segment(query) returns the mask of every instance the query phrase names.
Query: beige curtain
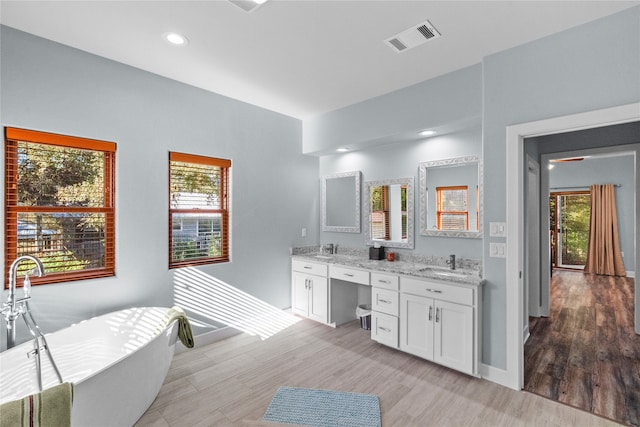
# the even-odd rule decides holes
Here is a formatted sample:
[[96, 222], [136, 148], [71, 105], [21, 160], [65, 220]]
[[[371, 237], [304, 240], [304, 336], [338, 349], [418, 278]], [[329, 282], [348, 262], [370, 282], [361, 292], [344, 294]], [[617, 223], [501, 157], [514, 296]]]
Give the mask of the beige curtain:
[[626, 274], [619, 243], [615, 197], [615, 190], [613, 184], [590, 185], [591, 205], [589, 239], [586, 264], [584, 269], [584, 273], [615, 276], [626, 276]]

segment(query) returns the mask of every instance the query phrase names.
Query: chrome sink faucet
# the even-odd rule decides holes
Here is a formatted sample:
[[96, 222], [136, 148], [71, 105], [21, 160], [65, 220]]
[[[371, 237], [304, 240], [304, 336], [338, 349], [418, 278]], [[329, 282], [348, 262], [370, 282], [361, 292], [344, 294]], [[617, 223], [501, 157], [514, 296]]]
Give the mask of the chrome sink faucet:
[[455, 258], [456, 258], [455, 254], [451, 254], [450, 256], [449, 254], [449, 258], [446, 262], [447, 265], [449, 265], [451, 270], [455, 270], [456, 269]]
[[15, 321], [22, 313], [25, 306], [31, 298], [30, 293], [30, 287], [29, 272], [25, 276], [25, 283], [23, 289], [24, 294], [23, 298], [17, 299], [16, 292], [17, 270], [20, 263], [29, 260], [36, 264], [36, 266], [33, 271], [40, 277], [45, 275], [45, 269], [41, 260], [36, 257], [29, 255], [25, 255], [17, 258], [11, 263], [9, 274], [9, 292], [6, 302], [2, 304], [2, 309], [1, 311], [5, 318], [7, 323], [7, 348], [14, 347], [16, 338]]

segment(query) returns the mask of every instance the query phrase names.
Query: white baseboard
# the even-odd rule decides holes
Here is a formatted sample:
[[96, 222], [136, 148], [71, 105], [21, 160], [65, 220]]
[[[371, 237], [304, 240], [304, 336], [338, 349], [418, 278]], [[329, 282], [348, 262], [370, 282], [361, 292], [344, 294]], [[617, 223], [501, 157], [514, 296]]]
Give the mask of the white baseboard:
[[[194, 348], [198, 348], [239, 334], [242, 332], [241, 331], [230, 326], [226, 326], [221, 328], [201, 334], [194, 336]], [[186, 351], [190, 350], [183, 345], [180, 341], [177, 341], [175, 349], [176, 354]]]
[[508, 374], [506, 370], [499, 369], [489, 365], [481, 364], [481, 370], [482, 378], [487, 380], [501, 385], [507, 387], [518, 390], [518, 389], [513, 387], [511, 381], [509, 381]]
[[626, 273], [627, 277], [631, 278], [635, 278], [635, 271], [626, 271]]
[[523, 329], [523, 345], [526, 344], [527, 340], [529, 339], [530, 335], [529, 325], [527, 324]]

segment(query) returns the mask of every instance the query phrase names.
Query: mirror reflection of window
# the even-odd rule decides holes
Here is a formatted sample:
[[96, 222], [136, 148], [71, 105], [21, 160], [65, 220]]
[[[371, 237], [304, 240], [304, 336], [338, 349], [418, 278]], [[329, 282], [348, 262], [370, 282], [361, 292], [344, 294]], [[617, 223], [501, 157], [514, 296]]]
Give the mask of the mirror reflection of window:
[[436, 187], [437, 207], [437, 224], [438, 230], [448, 230], [465, 231], [469, 229], [468, 194], [468, 186], [449, 186], [445, 187]]
[[371, 239], [376, 240], [394, 241], [407, 239], [408, 232], [407, 207], [407, 185], [397, 185], [385, 186], [375, 186], [371, 188]]
[[390, 228], [389, 219], [390, 215], [389, 210], [389, 186], [377, 186], [371, 188], [371, 238], [375, 240], [389, 240], [390, 236]]

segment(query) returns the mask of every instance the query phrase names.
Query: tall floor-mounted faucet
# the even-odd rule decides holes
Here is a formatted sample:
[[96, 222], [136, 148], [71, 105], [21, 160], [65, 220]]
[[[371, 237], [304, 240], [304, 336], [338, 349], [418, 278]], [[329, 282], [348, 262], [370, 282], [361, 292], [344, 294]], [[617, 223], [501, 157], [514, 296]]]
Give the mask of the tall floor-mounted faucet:
[[18, 317], [24, 312], [26, 305], [30, 299], [30, 287], [29, 272], [25, 277], [25, 283], [23, 289], [24, 294], [22, 298], [18, 299], [16, 295], [17, 279], [17, 271], [20, 263], [24, 261], [32, 261], [36, 266], [33, 271], [40, 277], [45, 275], [45, 269], [41, 260], [36, 257], [29, 255], [25, 255], [19, 257], [12, 262], [9, 272], [9, 293], [6, 301], [2, 307], [2, 311], [7, 323], [7, 348], [15, 347], [16, 333], [15, 323]]
[[[43, 390], [41, 359], [41, 354], [43, 350], [48, 357], [52, 367], [60, 383], [63, 382], [62, 376], [52, 356], [47, 342], [32, 314], [29, 304], [31, 298], [30, 291], [31, 285], [29, 275], [36, 274], [40, 277], [45, 275], [45, 269], [43, 264], [37, 257], [26, 255], [17, 258], [10, 266], [9, 277], [9, 294], [6, 302], [2, 304], [2, 312], [7, 322], [7, 348], [11, 348], [15, 346], [16, 336], [16, 319], [21, 316], [34, 339], [33, 343], [34, 349], [29, 354], [34, 356], [36, 367], [37, 380], [40, 391]], [[28, 271], [25, 275], [23, 289], [23, 297], [18, 299], [16, 295], [17, 279], [17, 272], [19, 264], [24, 261], [32, 261], [37, 266], [32, 270]]]

